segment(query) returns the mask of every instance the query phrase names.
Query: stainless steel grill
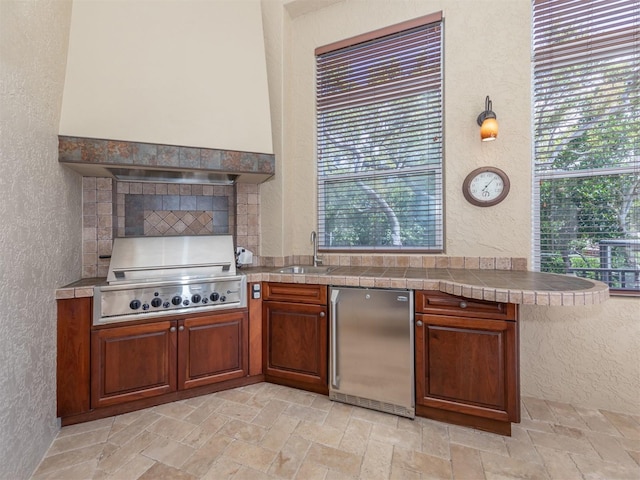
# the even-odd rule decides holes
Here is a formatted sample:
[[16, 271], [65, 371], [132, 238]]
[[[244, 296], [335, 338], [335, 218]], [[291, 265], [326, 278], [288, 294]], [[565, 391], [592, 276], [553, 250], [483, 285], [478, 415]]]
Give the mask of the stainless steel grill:
[[94, 287], [93, 324], [97, 325], [173, 314], [246, 307], [246, 277], [236, 272], [233, 238], [228, 235], [201, 235], [197, 236], [131, 237], [114, 239], [106, 285]]

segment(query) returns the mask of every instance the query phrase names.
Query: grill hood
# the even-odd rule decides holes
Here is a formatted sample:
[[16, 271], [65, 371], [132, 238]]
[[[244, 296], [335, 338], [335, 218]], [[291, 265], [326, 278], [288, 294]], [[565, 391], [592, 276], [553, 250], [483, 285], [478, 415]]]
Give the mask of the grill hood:
[[170, 280], [186, 280], [196, 278], [211, 278], [217, 276], [228, 276], [237, 274], [232, 235], [201, 235], [199, 236], [131, 237], [114, 238], [113, 247], [107, 280], [110, 285], [118, 283], [131, 283]]

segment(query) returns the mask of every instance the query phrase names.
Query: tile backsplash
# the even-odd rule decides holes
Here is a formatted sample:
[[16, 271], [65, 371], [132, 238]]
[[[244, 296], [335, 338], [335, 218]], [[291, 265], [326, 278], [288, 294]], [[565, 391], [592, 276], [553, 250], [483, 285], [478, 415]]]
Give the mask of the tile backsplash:
[[[280, 266], [292, 263], [310, 264], [313, 260], [311, 255], [298, 255], [287, 257], [261, 257], [259, 247], [259, 185], [246, 183], [225, 186], [122, 182], [100, 177], [83, 177], [83, 241], [82, 278], [106, 277], [110, 260], [113, 237], [138, 235], [147, 236], [217, 234], [233, 234], [237, 246], [245, 247], [254, 253], [253, 266]], [[509, 270], [527, 270], [527, 262], [525, 258], [456, 257], [425, 255], [352, 255], [323, 253], [323, 259], [326, 265], [488, 269]]]
[[[117, 182], [117, 215], [118, 219], [117, 236], [168, 235], [233, 234], [235, 223], [235, 203], [234, 186], [179, 185], [171, 184], [146, 184], [123, 182]], [[138, 185], [142, 185], [142, 193], [139, 189]]]
[[[203, 211], [193, 211], [153, 210], [144, 210], [143, 233], [144, 236], [185, 235], [193, 235], [214, 234], [213, 215], [211, 212]], [[228, 233], [228, 221], [226, 221], [224, 230], [215, 233]]]
[[204, 234], [232, 234], [238, 244], [254, 252], [254, 265], [259, 263], [259, 184], [242, 184], [220, 186], [158, 183], [121, 182], [101, 177], [83, 177], [83, 249], [82, 278], [105, 277], [108, 270], [113, 238], [127, 236], [197, 235]]

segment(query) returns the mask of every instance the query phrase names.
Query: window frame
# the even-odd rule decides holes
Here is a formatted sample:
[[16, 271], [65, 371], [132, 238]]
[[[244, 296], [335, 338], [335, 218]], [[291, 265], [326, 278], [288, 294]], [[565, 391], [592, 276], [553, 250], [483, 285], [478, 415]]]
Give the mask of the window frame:
[[[321, 176], [320, 124], [319, 117], [318, 87], [316, 87], [316, 133], [317, 215], [319, 238], [319, 250], [330, 253], [344, 252], [355, 253], [443, 253], [445, 240], [444, 229], [444, 160], [443, 131], [444, 125], [443, 114], [444, 100], [443, 19], [442, 12], [438, 12], [319, 47], [315, 49], [316, 62], [320, 56], [358, 45], [434, 24], [439, 24], [439, 81], [437, 87], [440, 118], [439, 139], [440, 145], [435, 163], [430, 157], [420, 167], [413, 166], [384, 170], [371, 170], [360, 172], [355, 171], [341, 174]], [[326, 244], [325, 231], [327, 187], [331, 183], [375, 177], [379, 179], [385, 177], [392, 179], [399, 179], [418, 172], [425, 174], [425, 182], [433, 182], [437, 197], [434, 216], [437, 218], [434, 237], [435, 246], [423, 245], [419, 246], [403, 245], [396, 246], [390, 245], [345, 245], [331, 246]], [[432, 209], [426, 207], [423, 213], [427, 215], [432, 214]], [[406, 96], [398, 98], [410, 98]]]
[[[625, 176], [640, 178], [640, 135], [631, 138], [632, 153], [599, 166], [582, 166], [599, 154], [606, 159], [601, 150], [590, 148], [576, 154], [577, 160], [565, 167], [553, 166], [559, 157], [549, 154], [541, 144], [545, 141], [553, 142], [555, 136], [549, 127], [538, 133], [538, 128], [545, 120], [557, 130], [565, 129], [566, 138], [562, 132], [551, 150], [569, 151], [572, 140], [581, 140], [585, 146], [593, 146], [588, 137], [602, 123], [618, 113], [602, 107], [615, 105], [622, 111], [618, 98], [621, 80], [614, 75], [626, 74], [633, 78], [632, 64], [640, 58], [640, 13], [636, 12], [629, 17], [628, 12], [633, 12], [633, 2], [619, 0], [615, 2], [562, 0], [532, 0], [532, 51], [533, 159], [532, 168], [533, 190], [532, 248], [533, 270], [541, 271], [545, 252], [553, 253], [542, 232], [543, 200], [541, 193], [543, 182], [576, 179], [571, 191], [580, 192], [580, 182], [596, 178], [609, 179]], [[602, 230], [588, 231], [591, 237], [582, 237], [578, 232], [572, 240], [568, 235], [564, 240], [568, 250], [572, 241], [597, 240], [592, 246], [597, 246], [598, 252], [590, 252], [587, 258], [597, 258], [597, 268], [584, 260], [586, 267], [564, 266], [565, 274], [589, 274], [610, 285], [611, 295], [640, 296], [640, 270], [637, 265], [640, 248], [640, 238], [619, 238], [617, 230], [603, 230], [612, 234], [610, 238], [598, 238]], [[614, 248], [626, 248], [629, 255], [635, 255], [635, 267], [615, 267], [611, 260], [611, 253]], [[543, 113], [536, 103], [545, 99], [545, 94], [538, 95], [538, 91], [555, 88], [552, 104], [565, 106], [566, 112], [559, 109]], [[635, 204], [634, 216], [630, 219], [637, 235], [638, 223], [638, 192], [640, 188], [636, 182], [636, 188], [628, 193]], [[632, 129], [640, 118], [640, 113], [632, 111], [629, 121], [619, 125]], [[567, 73], [571, 69], [582, 69], [585, 73], [573, 71], [574, 76], [569, 83], [565, 83], [566, 91], [561, 90], [561, 82], [571, 77]], [[638, 101], [637, 83], [636, 89], [622, 90], [632, 101]], [[570, 209], [564, 204], [554, 204], [560, 213], [570, 217]], [[579, 97], [587, 104], [570, 108], [568, 103]], [[592, 86], [591, 97], [582, 95], [583, 85]], [[573, 203], [576, 213], [587, 204]], [[587, 120], [587, 126], [571, 130], [576, 125]], [[576, 214], [572, 220], [577, 224], [583, 216]], [[625, 69], [621, 70], [617, 64], [625, 61]], [[547, 101], [552, 99], [550, 92], [545, 92]], [[556, 221], [562, 221], [562, 215], [556, 215]], [[614, 274], [620, 275], [614, 285]], [[552, 113], [560, 117], [553, 121]], [[573, 112], [573, 117], [567, 115], [566, 111]], [[623, 233], [627, 224], [620, 227]], [[601, 82], [600, 88], [594, 79]], [[628, 287], [629, 277], [632, 285]]]

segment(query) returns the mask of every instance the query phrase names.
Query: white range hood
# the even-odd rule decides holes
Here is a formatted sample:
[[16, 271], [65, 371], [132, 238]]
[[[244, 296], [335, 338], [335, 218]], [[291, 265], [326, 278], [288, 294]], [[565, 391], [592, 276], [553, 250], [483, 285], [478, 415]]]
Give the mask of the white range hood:
[[226, 1], [174, 0], [159, 2], [88, 0], [74, 0], [73, 5], [66, 75], [59, 133], [63, 136], [105, 139], [242, 152], [273, 154], [265, 51], [260, 0]]

